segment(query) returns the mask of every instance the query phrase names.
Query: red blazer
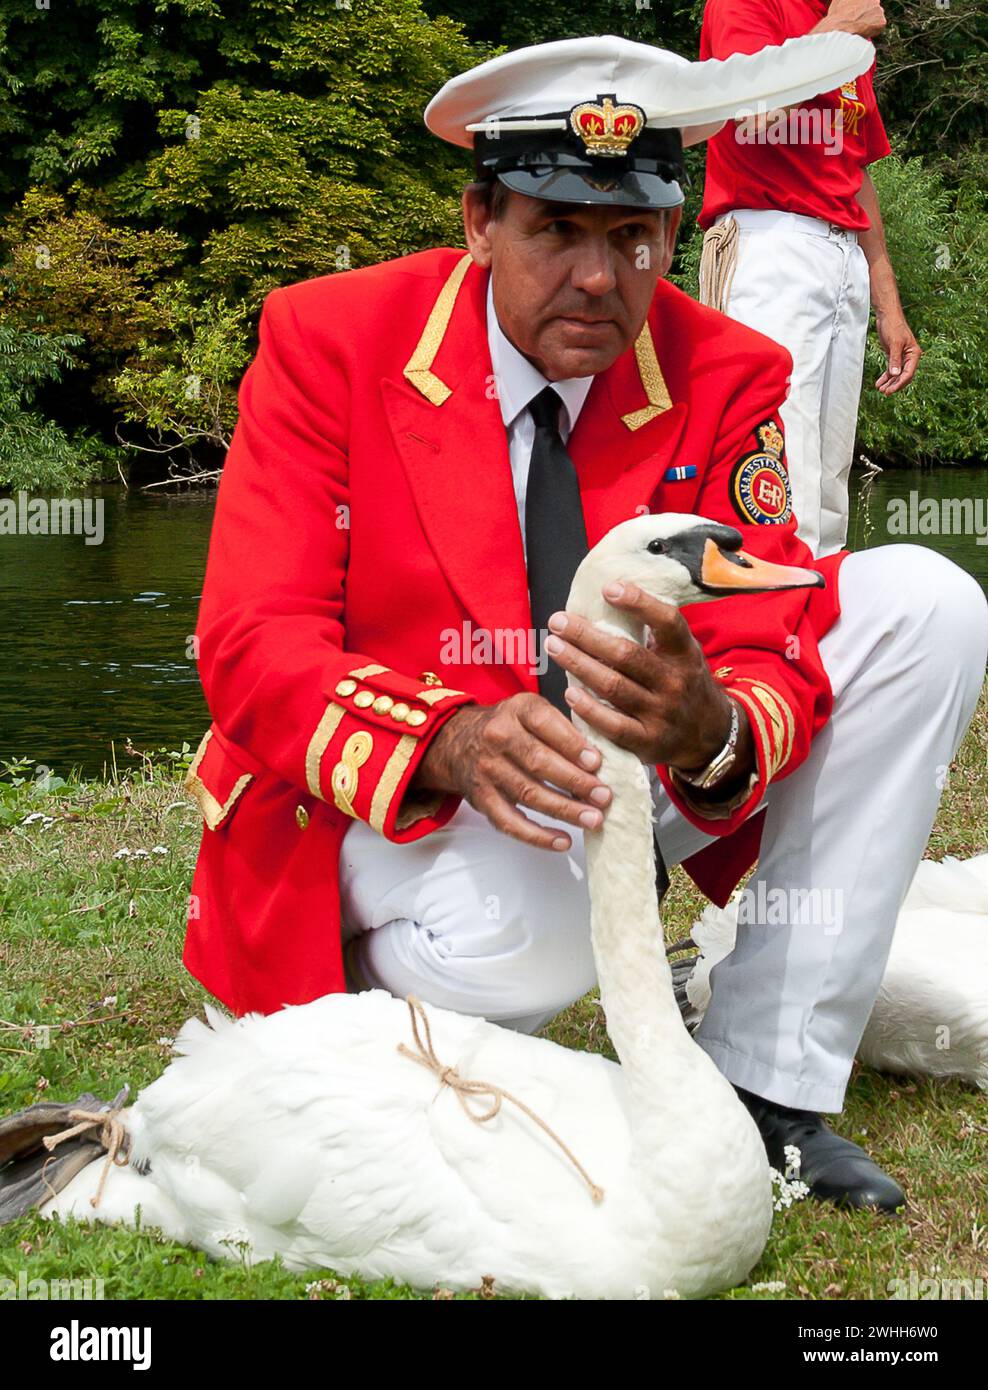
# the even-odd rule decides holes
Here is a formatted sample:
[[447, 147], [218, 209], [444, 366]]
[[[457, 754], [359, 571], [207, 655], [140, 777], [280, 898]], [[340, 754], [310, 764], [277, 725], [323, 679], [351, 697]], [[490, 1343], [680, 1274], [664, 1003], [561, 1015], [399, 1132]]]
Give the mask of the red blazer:
[[[486, 274], [461, 250], [441, 249], [276, 290], [263, 305], [259, 350], [241, 385], [239, 420], [219, 490], [198, 627], [201, 679], [213, 718], [187, 779], [206, 820], [190, 903], [185, 963], [210, 991], [238, 1013], [300, 1003], [344, 987], [339, 936], [338, 853], [353, 817], [398, 843], [436, 832], [454, 814], [458, 798], [413, 799], [406, 790], [431, 736], [465, 702], [489, 703], [537, 685], [524, 640], [502, 652], [518, 664], [470, 664], [471, 643], [452, 665], [450, 632], [528, 631], [532, 622], [505, 431], [496, 401], [486, 333]], [[570, 440], [591, 546], [618, 522], [647, 510], [695, 513], [740, 527], [749, 551], [779, 562], [810, 563], [788, 517], [778, 409], [787, 392], [790, 358], [782, 348], [660, 282], [639, 341], [594, 381]], [[700, 886], [722, 903], [755, 856], [761, 818], [748, 820], [769, 781], [800, 765], [833, 700], [816, 642], [837, 618], [836, 557], [820, 563], [828, 588], [729, 599], [684, 610], [717, 676], [747, 706], [755, 735], [760, 779], [748, 802], [726, 819], [708, 820], [662, 777], [684, 815], [721, 839], [688, 865]]]

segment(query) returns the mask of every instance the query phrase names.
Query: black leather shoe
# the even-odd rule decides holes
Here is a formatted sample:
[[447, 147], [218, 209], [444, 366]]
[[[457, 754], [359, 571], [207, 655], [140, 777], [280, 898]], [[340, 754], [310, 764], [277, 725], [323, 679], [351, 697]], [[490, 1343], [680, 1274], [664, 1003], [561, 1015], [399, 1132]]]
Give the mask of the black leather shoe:
[[807, 1185], [815, 1198], [834, 1202], [839, 1206], [895, 1212], [907, 1199], [897, 1183], [879, 1168], [859, 1146], [833, 1132], [818, 1113], [784, 1107], [735, 1086], [738, 1095], [758, 1125], [771, 1166], [785, 1175], [787, 1167], [785, 1148], [791, 1145], [800, 1151], [799, 1179]]

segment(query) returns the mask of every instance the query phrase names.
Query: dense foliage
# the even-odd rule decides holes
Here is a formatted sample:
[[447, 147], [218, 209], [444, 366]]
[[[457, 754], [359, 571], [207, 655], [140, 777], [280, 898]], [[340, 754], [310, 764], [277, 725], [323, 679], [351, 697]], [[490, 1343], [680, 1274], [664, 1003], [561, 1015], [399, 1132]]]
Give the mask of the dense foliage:
[[[83, 335], [75, 382], [44, 391], [44, 404], [65, 427], [88, 426], [140, 446], [199, 458], [227, 443], [235, 414], [235, 386], [244, 368], [261, 299], [276, 285], [448, 242], [458, 236], [459, 161], [422, 126], [421, 110], [442, 81], [486, 56], [447, 19], [428, 20], [413, 0], [99, 0], [52, 0], [49, 9], [0, 0], [0, 129], [6, 141], [0, 181], [0, 307], [6, 327], [21, 334]], [[24, 480], [31, 452], [6, 460], [0, 482]]]
[[[483, 0], [273, 0], [38, 0], [0, 0], [0, 127], [6, 150], [0, 174], [0, 413], [9, 427], [0, 454], [0, 486], [77, 481], [119, 439], [131, 446], [128, 458], [205, 469], [220, 463], [236, 415], [236, 384], [252, 352], [259, 302], [276, 285], [462, 239], [456, 195], [465, 174], [464, 159], [426, 134], [420, 116], [425, 103], [446, 78], [504, 47], [593, 32], [616, 32], [694, 54], [702, 0], [589, 0], [577, 9], [558, 0], [492, 7]], [[988, 295], [983, 192], [988, 165], [983, 102], [988, 85], [976, 0], [898, 5], [883, 44], [879, 91], [899, 160], [877, 170], [904, 301], [927, 353], [917, 385], [890, 403], [865, 393], [859, 444], [867, 453], [889, 459], [988, 460], [979, 367], [988, 357], [988, 325], [978, 309]], [[692, 226], [702, 182], [702, 152], [690, 153], [692, 184], [684, 228]], [[688, 285], [697, 245], [686, 232], [677, 274]]]
[[35, 409], [38, 390], [44, 382], [60, 382], [63, 369], [74, 363], [73, 351], [86, 341], [78, 334], [55, 335], [16, 330], [0, 323], [0, 481], [8, 479], [21, 488], [71, 487], [84, 482], [91, 470], [98, 466], [102, 450], [95, 438], [70, 438], [61, 426]]

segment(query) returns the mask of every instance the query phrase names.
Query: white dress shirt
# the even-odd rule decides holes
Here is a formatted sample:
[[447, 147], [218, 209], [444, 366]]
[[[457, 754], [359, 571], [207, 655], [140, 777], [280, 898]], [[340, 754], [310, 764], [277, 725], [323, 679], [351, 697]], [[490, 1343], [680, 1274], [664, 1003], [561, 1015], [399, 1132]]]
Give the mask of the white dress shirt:
[[509, 455], [523, 547], [525, 547], [525, 503], [529, 467], [535, 432], [534, 420], [526, 407], [550, 384], [557, 393], [565, 406], [560, 415], [560, 435], [565, 443], [575, 425], [594, 379], [592, 375], [550, 383], [513, 345], [504, 334], [497, 319], [493, 301], [492, 283], [489, 279], [487, 298], [487, 324], [490, 353], [498, 400], [508, 439]]

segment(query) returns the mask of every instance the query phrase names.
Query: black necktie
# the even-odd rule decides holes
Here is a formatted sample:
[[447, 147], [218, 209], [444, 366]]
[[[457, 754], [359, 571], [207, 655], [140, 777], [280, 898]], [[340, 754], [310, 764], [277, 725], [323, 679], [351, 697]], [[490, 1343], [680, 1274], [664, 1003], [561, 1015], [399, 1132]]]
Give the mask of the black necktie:
[[[565, 608], [575, 571], [589, 549], [576, 470], [559, 433], [560, 396], [548, 386], [528, 406], [536, 427], [528, 476], [525, 507], [526, 554], [531, 610], [540, 659], [549, 617], [554, 612]], [[567, 685], [565, 671], [549, 658], [545, 658], [546, 670], [538, 676], [540, 693], [569, 717], [571, 712], [563, 696]], [[655, 842], [657, 892], [661, 899], [668, 886], [669, 880], [656, 837]]]
[[[528, 580], [533, 623], [541, 665], [545, 659], [543, 649], [549, 616], [565, 608], [575, 571], [588, 551], [588, 547], [577, 473], [559, 433], [560, 396], [548, 386], [527, 406], [536, 426], [527, 481], [525, 519]], [[540, 693], [569, 717], [570, 710], [564, 698], [567, 682], [564, 670], [549, 658], [545, 672], [538, 675]]]

